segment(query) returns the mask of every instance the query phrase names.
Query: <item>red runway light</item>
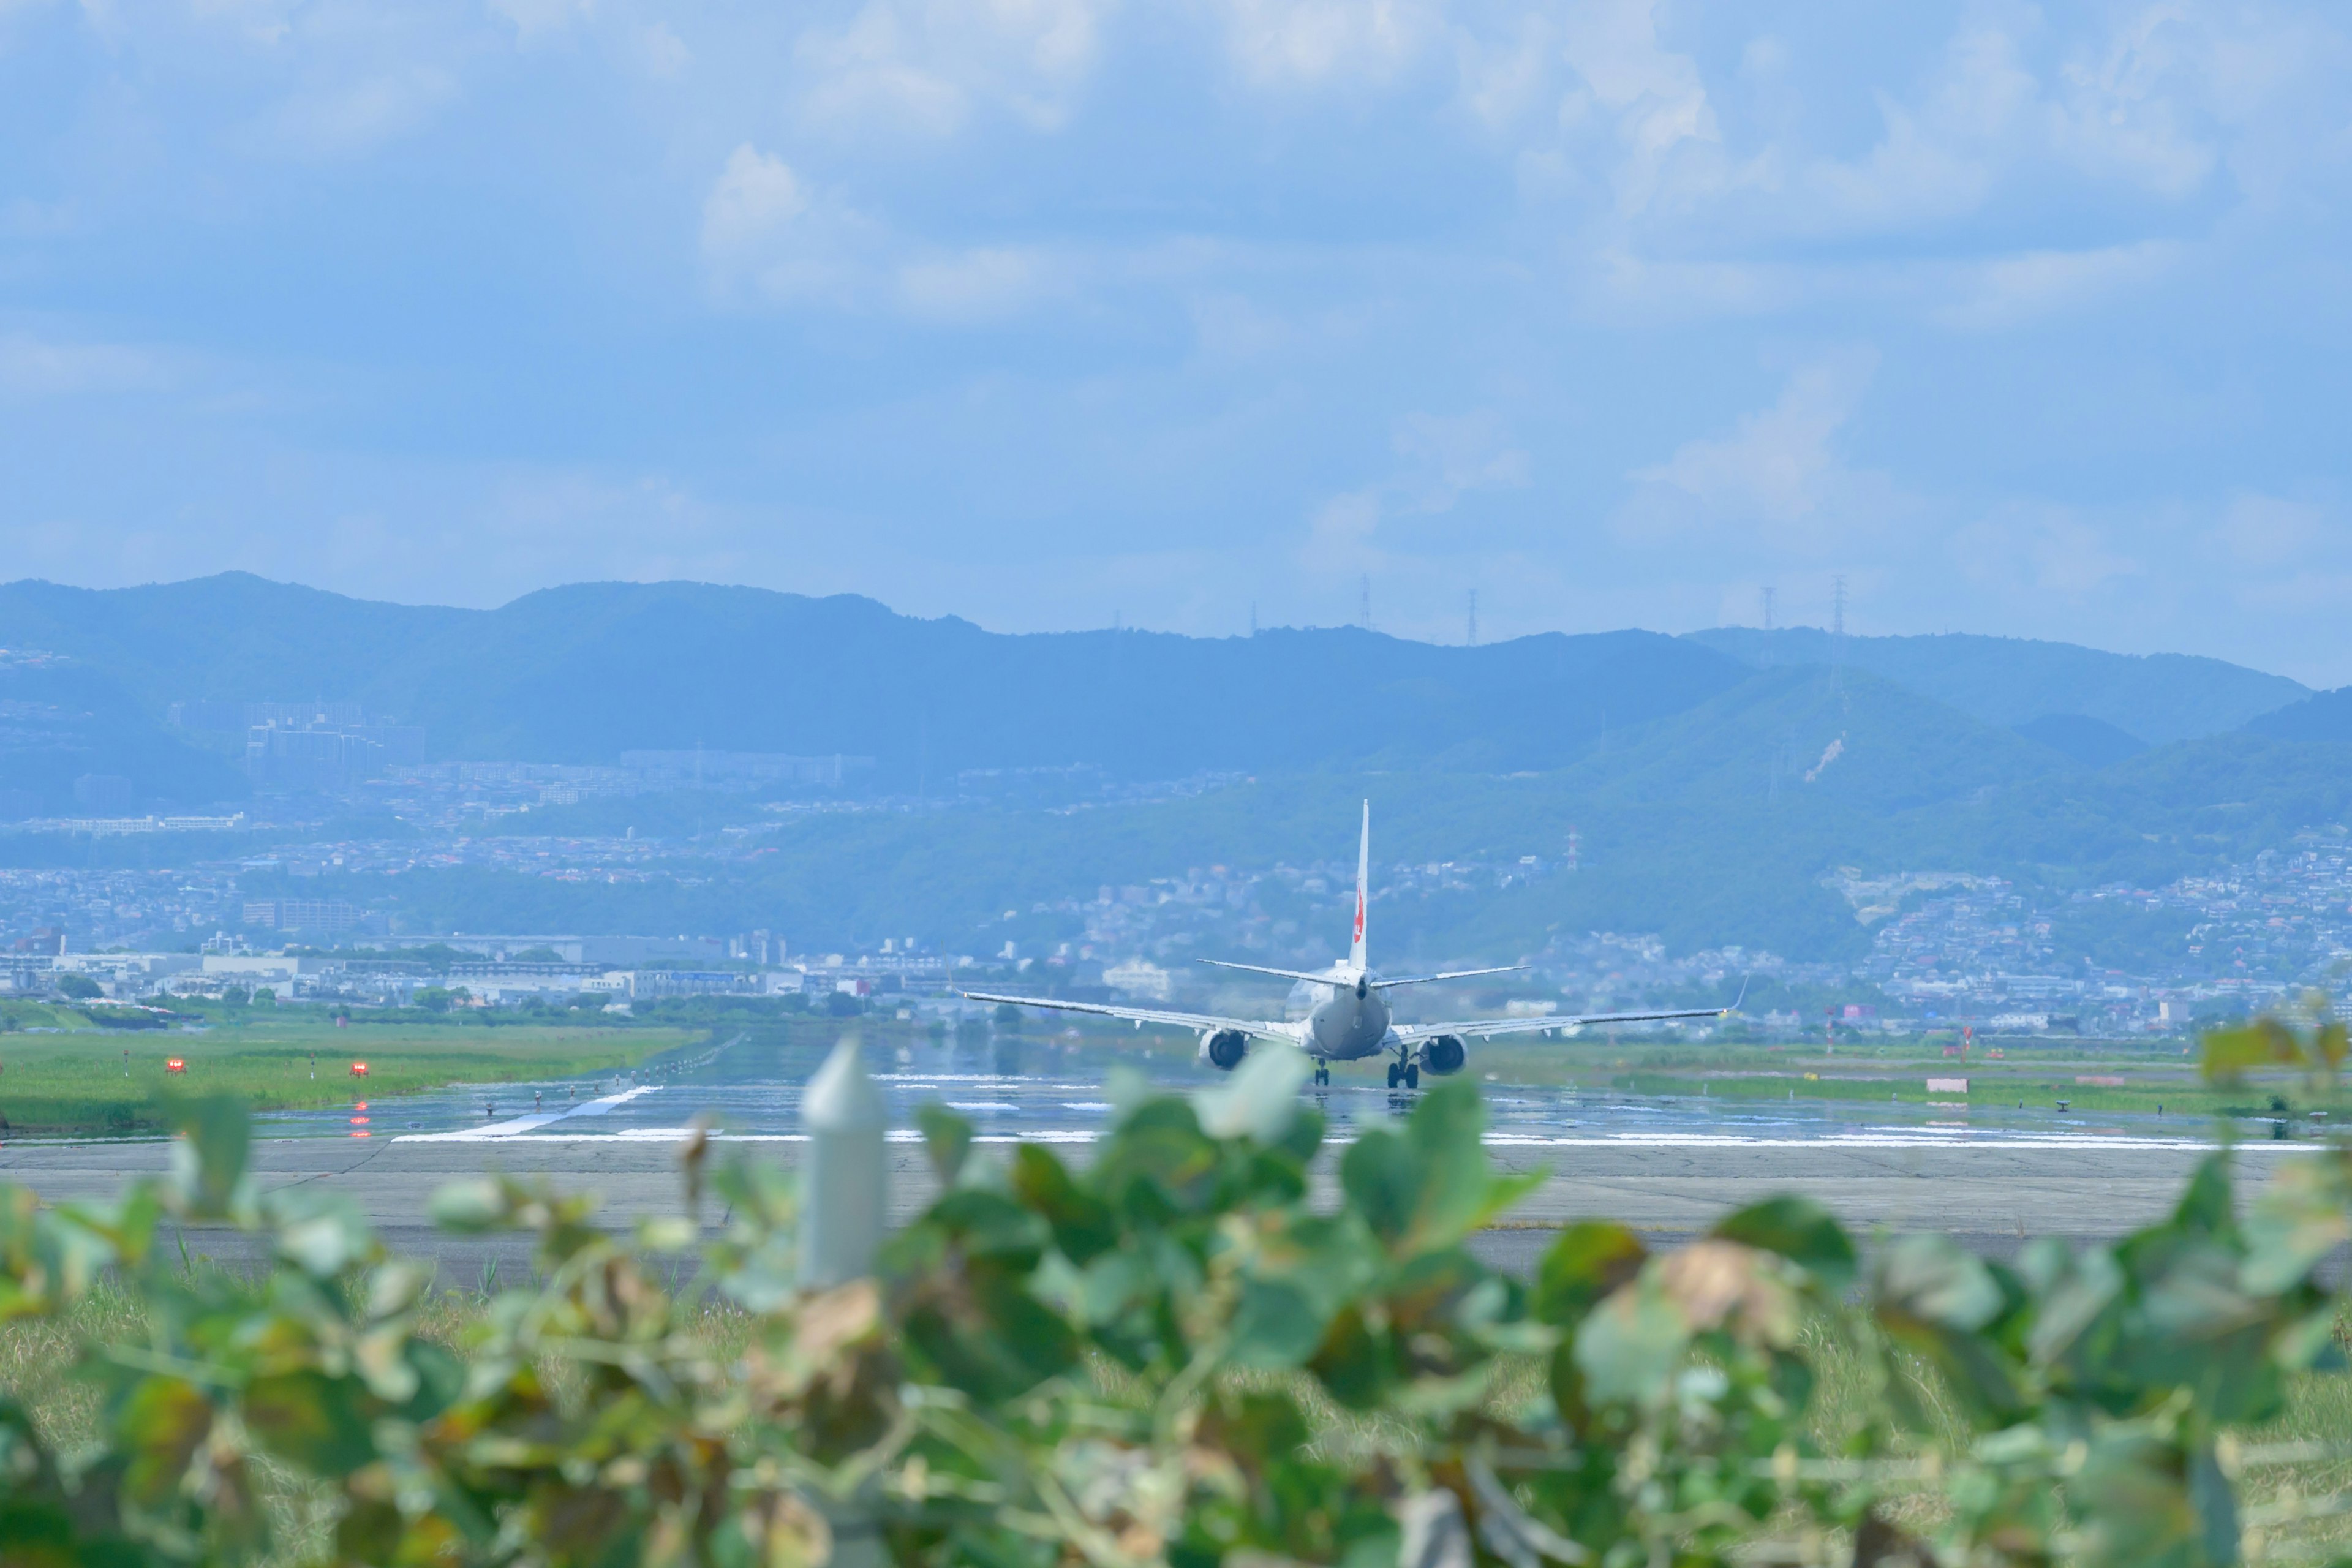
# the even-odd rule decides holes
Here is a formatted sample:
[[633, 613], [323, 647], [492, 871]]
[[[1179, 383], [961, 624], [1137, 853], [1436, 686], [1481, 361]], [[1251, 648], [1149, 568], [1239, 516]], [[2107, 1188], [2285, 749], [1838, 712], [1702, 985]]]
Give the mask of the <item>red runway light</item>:
[[352, 1064], [351, 1070], [352, 1076], [360, 1077], [368, 1077], [369, 1071], [367, 1064], [362, 1061], [356, 1061]]
[[184, 1059], [177, 1058], [168, 1058], [165, 1065], [167, 1073], [183, 1073], [186, 1070]]
[[371, 1119], [363, 1115], [351, 1117], [350, 1121], [352, 1125], [365, 1125], [369, 1123]]

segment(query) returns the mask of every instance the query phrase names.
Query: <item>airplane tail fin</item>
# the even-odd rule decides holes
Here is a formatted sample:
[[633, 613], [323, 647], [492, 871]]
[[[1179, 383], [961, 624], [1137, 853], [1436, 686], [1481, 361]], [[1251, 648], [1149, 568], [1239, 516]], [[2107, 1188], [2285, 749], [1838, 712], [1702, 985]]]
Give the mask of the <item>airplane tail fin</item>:
[[1370, 816], [1370, 806], [1369, 800], [1364, 802], [1357, 880], [1354, 921], [1349, 961], [1360, 974], [1365, 969], [1367, 961], [1366, 923], [1368, 895]]

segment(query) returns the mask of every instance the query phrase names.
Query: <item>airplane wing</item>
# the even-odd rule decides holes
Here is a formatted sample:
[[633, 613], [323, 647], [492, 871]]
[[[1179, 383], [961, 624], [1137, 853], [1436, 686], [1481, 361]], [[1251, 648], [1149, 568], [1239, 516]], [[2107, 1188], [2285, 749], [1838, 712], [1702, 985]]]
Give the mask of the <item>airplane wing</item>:
[[1372, 988], [1379, 989], [1514, 972], [1527, 969], [1526, 963], [1453, 972], [1444, 972], [1423, 975], [1375, 979], [1370, 982]]
[[1080, 1013], [1198, 1030], [1237, 1030], [1254, 1037], [1299, 1044], [1304, 1036], [1305, 1023], [1232, 1018], [1163, 1010], [1024, 996], [977, 993], [961, 993], [968, 1000]]
[[1580, 1016], [1542, 1016], [1433, 1024], [1395, 1025], [1392, 1033], [1408, 1045], [1444, 1035], [1470, 1039], [1597, 1025], [1725, 1017], [1735, 1010], [1736, 1006], [1683, 1010], [1638, 1012]]

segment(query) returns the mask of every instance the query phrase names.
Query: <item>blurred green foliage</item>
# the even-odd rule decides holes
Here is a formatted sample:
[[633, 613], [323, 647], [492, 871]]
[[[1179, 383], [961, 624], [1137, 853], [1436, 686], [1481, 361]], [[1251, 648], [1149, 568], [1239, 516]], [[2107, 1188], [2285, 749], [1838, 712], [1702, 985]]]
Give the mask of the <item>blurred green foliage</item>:
[[[1607, 1221], [1570, 1226], [1528, 1282], [1484, 1268], [1464, 1245], [1526, 1190], [1488, 1165], [1475, 1087], [1454, 1081], [1339, 1152], [1334, 1192], [1314, 1198], [1322, 1120], [1297, 1099], [1297, 1060], [1265, 1052], [1226, 1087], [1184, 1098], [1124, 1090], [1116, 1125], [1082, 1168], [1037, 1145], [984, 1164], [961, 1119], [935, 1107], [921, 1130], [941, 1196], [886, 1244], [874, 1278], [813, 1293], [795, 1285], [795, 1183], [777, 1166], [685, 1148], [688, 1191], [726, 1205], [696, 1285], [745, 1313], [751, 1328], [723, 1360], [666, 1279], [698, 1232], [688, 1219], [602, 1226], [592, 1199], [503, 1176], [445, 1189], [436, 1218], [458, 1232], [531, 1234], [541, 1279], [498, 1295], [461, 1354], [416, 1332], [426, 1271], [387, 1254], [344, 1199], [300, 1186], [264, 1191], [247, 1173], [244, 1111], [227, 1100], [191, 1108], [171, 1173], [104, 1204], [43, 1206], [26, 1188], [0, 1188], [0, 1319], [60, 1312], [111, 1268], [144, 1296], [145, 1332], [87, 1347], [80, 1373], [104, 1391], [105, 1440], [89, 1453], [50, 1452], [23, 1409], [0, 1405], [0, 1561], [10, 1564], [248, 1563], [286, 1550], [266, 1479], [293, 1474], [331, 1521], [332, 1559], [344, 1563], [1139, 1565], [1328, 1563], [1354, 1568], [1750, 1563], [2227, 1564], [2340, 1498], [2240, 1505], [2238, 1477], [2268, 1458], [2235, 1436], [2280, 1410], [2290, 1374], [2336, 1364], [2335, 1300], [2313, 1271], [2352, 1235], [2352, 1149], [2291, 1161], [2240, 1215], [2226, 1152], [2202, 1163], [2169, 1218], [2105, 1248], [2034, 1242], [2010, 1266], [1921, 1234], [1888, 1239], [1867, 1262], [1832, 1216], [1801, 1198], [1763, 1201], [1667, 1253]], [[185, 1268], [157, 1246], [166, 1222], [228, 1224], [268, 1238], [274, 1262], [259, 1279]], [[1835, 1453], [1811, 1439], [1817, 1348], [1832, 1341], [1871, 1377], [1870, 1415]], [[2333, 1067], [2342, 1037], [2286, 1032], [2295, 1060]], [[1364, 1417], [1339, 1432], [1309, 1418], [1321, 1401]], [[2210, 1065], [2223, 1075], [2255, 1047], [2228, 1040]], [[1531, 1361], [1549, 1369], [1539, 1385], [1504, 1375]]]

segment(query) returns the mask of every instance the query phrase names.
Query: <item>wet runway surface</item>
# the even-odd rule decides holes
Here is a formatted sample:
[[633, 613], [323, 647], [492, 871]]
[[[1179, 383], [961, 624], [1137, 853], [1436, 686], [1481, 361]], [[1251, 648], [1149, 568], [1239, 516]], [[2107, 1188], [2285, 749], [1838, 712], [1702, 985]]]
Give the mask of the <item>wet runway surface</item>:
[[[1625, 1094], [1609, 1091], [1513, 1086], [1482, 1080], [1491, 1145], [1565, 1148], [1590, 1145], [1930, 1148], [1976, 1144], [2058, 1149], [2124, 1140], [2180, 1149], [2206, 1147], [2211, 1130], [2196, 1119], [1974, 1106]], [[686, 1070], [447, 1089], [389, 1101], [356, 1098], [349, 1107], [261, 1116], [257, 1135], [455, 1142], [675, 1141], [700, 1118], [722, 1139], [792, 1142], [801, 1135], [802, 1094], [814, 1060], [784, 1061], [772, 1050], [737, 1042]], [[1223, 1076], [1157, 1057], [1124, 1062], [1108, 1052], [1037, 1050], [1038, 1066], [974, 1060], [972, 1053], [916, 1048], [871, 1065], [887, 1099], [895, 1138], [913, 1142], [919, 1108], [940, 1101], [971, 1120], [982, 1142], [1092, 1142], [1115, 1118], [1111, 1074], [1123, 1068], [1165, 1092], [1213, 1088]], [[1408, 1114], [1419, 1095], [1385, 1089], [1370, 1068], [1338, 1068], [1330, 1088], [1302, 1091], [1325, 1112], [1330, 1138], [1345, 1142], [1361, 1128]]]
[[[1560, 1225], [1587, 1215], [1616, 1218], [1664, 1244], [1699, 1234], [1728, 1210], [1778, 1193], [1803, 1194], [1837, 1214], [1867, 1248], [1903, 1232], [1936, 1230], [1987, 1256], [2011, 1255], [2032, 1235], [2107, 1241], [2163, 1216], [2211, 1147], [2214, 1128], [2200, 1120], [1940, 1105], [1655, 1096], [1507, 1085], [1479, 1077], [1496, 1166], [1544, 1178], [1501, 1225], [1475, 1238], [1473, 1249], [1500, 1268], [1531, 1269]], [[741, 1155], [798, 1163], [803, 1089], [818, 1056], [740, 1040], [615, 1078], [473, 1088], [258, 1119], [252, 1169], [264, 1187], [306, 1185], [347, 1194], [396, 1251], [434, 1260], [446, 1279], [469, 1282], [481, 1269], [529, 1270], [527, 1237], [450, 1237], [427, 1221], [433, 1193], [446, 1183], [494, 1170], [602, 1196], [604, 1223], [689, 1215], [677, 1157], [680, 1138], [701, 1118]], [[944, 1101], [975, 1121], [986, 1160], [1023, 1138], [1048, 1142], [1077, 1164], [1113, 1122], [1118, 1068], [1167, 1091], [1212, 1088], [1227, 1080], [1181, 1058], [1031, 1044], [1016, 1057], [913, 1047], [875, 1062], [893, 1125], [887, 1209], [895, 1224], [921, 1211], [937, 1189], [914, 1127], [921, 1105]], [[132, 1173], [163, 1169], [170, 1146], [151, 1142], [11, 1142], [0, 1147], [0, 1179], [26, 1183], [50, 1202], [109, 1195]], [[1303, 1091], [1328, 1114], [1329, 1144], [1312, 1174], [1324, 1202], [1335, 1201], [1339, 1148], [1373, 1124], [1408, 1114], [1419, 1095], [1387, 1091], [1368, 1069], [1339, 1068], [1329, 1089]], [[2240, 1145], [2240, 1191], [2255, 1191], [2282, 1163], [2322, 1143], [2261, 1139]], [[191, 1231], [190, 1248], [228, 1260], [258, 1261], [258, 1238], [224, 1231]]]

